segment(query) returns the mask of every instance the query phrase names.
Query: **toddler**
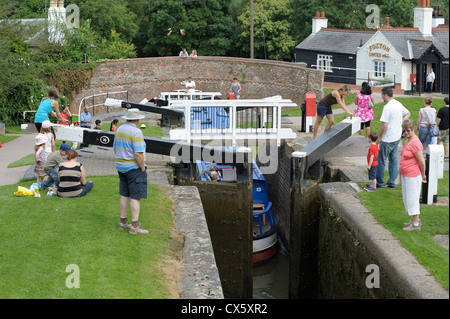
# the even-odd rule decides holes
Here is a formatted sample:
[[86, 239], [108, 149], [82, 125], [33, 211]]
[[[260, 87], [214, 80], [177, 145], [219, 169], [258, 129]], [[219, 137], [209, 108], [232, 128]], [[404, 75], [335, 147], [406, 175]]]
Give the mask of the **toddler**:
[[45, 146], [47, 141], [47, 137], [44, 134], [40, 133], [35, 137], [35, 152], [34, 154], [36, 163], [35, 167], [34, 172], [37, 176], [37, 183], [39, 184], [41, 181], [41, 176], [42, 178], [45, 176], [44, 167], [44, 163], [46, 160]]
[[363, 188], [367, 191], [372, 192], [376, 191], [376, 177], [377, 165], [378, 165], [377, 161], [377, 157], [379, 149], [378, 145], [376, 142], [378, 138], [378, 135], [376, 131], [371, 131], [369, 134], [368, 139], [371, 144], [368, 151], [367, 160], [368, 164], [367, 167], [368, 171], [369, 179], [371, 183], [366, 185], [366, 188]]

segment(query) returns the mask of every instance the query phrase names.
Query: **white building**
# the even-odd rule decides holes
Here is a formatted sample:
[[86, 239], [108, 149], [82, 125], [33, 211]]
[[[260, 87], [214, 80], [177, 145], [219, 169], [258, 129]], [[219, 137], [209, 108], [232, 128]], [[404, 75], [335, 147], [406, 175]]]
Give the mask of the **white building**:
[[[325, 82], [331, 82], [353, 84], [359, 85], [371, 77], [376, 86], [391, 85], [395, 84], [407, 93], [413, 90], [417, 92], [424, 92], [426, 87], [426, 76], [432, 67], [436, 75], [433, 91], [448, 94], [449, 29], [448, 25], [443, 25], [444, 21], [440, 6], [429, 8], [429, 1], [419, 0], [419, 5], [414, 10], [414, 28], [393, 28], [389, 26], [389, 18], [386, 18], [385, 26], [376, 30], [356, 30], [332, 29], [327, 27], [327, 20], [324, 13], [317, 13], [313, 21], [312, 34], [295, 48], [295, 62], [307, 62], [307, 66], [323, 70], [325, 74]], [[416, 74], [416, 82], [413, 88], [410, 81], [412, 74]]]

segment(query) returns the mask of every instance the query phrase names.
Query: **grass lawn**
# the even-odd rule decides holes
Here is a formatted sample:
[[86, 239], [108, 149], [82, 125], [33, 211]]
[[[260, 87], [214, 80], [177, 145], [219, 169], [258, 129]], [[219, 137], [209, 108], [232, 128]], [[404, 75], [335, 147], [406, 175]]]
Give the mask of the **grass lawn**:
[[[147, 235], [130, 235], [127, 230], [120, 231], [116, 229], [119, 218], [119, 201], [118, 186], [119, 180], [117, 176], [94, 177], [94, 188], [89, 194], [81, 198], [67, 199], [43, 196], [39, 198], [29, 197], [17, 197], [13, 195], [18, 185], [29, 187], [33, 181], [22, 181], [17, 185], [0, 186], [0, 243], [0, 298], [69, 298], [178, 298], [172, 287], [178, 272], [177, 266], [171, 266], [176, 257], [180, 243], [173, 234], [172, 202], [165, 192], [159, 186], [148, 184], [148, 199], [141, 201], [140, 223], [151, 232]], [[74, 271], [66, 271], [66, 267], [73, 264], [79, 267], [80, 288], [68, 288], [65, 281]]]
[[[35, 164], [35, 161], [34, 154], [32, 153], [14, 162], [9, 164], [8, 167], [9, 168], [24, 166], [29, 166]], [[162, 132], [161, 127], [157, 126], [148, 126], [147, 128], [143, 129], [142, 129], [144, 136], [151, 137], [159, 137], [164, 136]], [[109, 131], [109, 123], [105, 123], [101, 125], [102, 129], [102, 130], [106, 130]], [[56, 140], [56, 149], [57, 151], [62, 143], [62, 141], [58, 140]], [[68, 146], [72, 146], [72, 142], [67, 142]], [[0, 140], [3, 144], [3, 140], [1, 140], [2, 136], [0, 134]], [[119, 123], [118, 127], [119, 126], [124, 123]], [[78, 150], [80, 146], [80, 143], [77, 148]]]
[[[426, 96], [425, 94], [423, 97], [396, 97], [395, 99], [402, 103], [411, 113], [411, 118], [417, 125], [417, 120], [420, 108], [424, 107], [424, 100]], [[383, 108], [386, 103], [380, 102], [374, 105], [374, 112], [375, 118], [371, 122], [371, 130], [379, 132], [381, 124], [379, 120], [382, 114]], [[282, 111], [282, 115], [289, 115], [294, 117], [301, 116], [301, 111], [300, 107], [293, 109], [287, 109]], [[435, 98], [433, 101], [433, 107], [435, 107], [437, 111], [444, 106], [443, 99], [439, 99]], [[345, 119], [348, 116], [345, 112], [340, 114], [334, 114], [335, 119], [335, 123], [338, 123]], [[346, 98], [346, 106], [354, 103], [355, 98], [356, 94], [352, 92]], [[325, 126], [328, 122], [326, 118], [321, 124], [321, 126]], [[332, 89], [324, 89], [324, 94], [328, 94]], [[340, 107], [336, 104], [332, 109], [339, 109]], [[381, 94], [379, 93], [373, 93], [376, 94]]]
[[[395, 99], [402, 103], [411, 113], [410, 119], [412, 119], [416, 125], [419, 113], [420, 108], [424, 107], [424, 97], [400, 97]], [[379, 132], [381, 124], [380, 119], [385, 104], [384, 102], [380, 102], [374, 105], [374, 112], [375, 118], [371, 122], [371, 130]], [[435, 107], [437, 111], [444, 106], [443, 99], [433, 99], [433, 107]], [[345, 112], [344, 114], [335, 114], [335, 122], [337, 123], [341, 122], [344, 118], [348, 116]], [[320, 125], [325, 125], [329, 122], [325, 119]], [[374, 94], [380, 94], [379, 92]], [[418, 132], [415, 133], [418, 135]]]
[[0, 141], [3, 145], [4, 144], [17, 138], [19, 136], [9, 135], [0, 135]]
[[[444, 288], [449, 289], [449, 251], [438, 244], [434, 241], [433, 236], [438, 235], [449, 235], [449, 206], [421, 205], [421, 211], [420, 218], [423, 224], [421, 231], [406, 232], [402, 230], [404, 223], [410, 220], [405, 210], [402, 198], [401, 186], [396, 189], [385, 188], [379, 189], [374, 193], [366, 192], [362, 192], [358, 194], [363, 198], [363, 203], [379, 222], [395, 236], [407, 250], [409, 250], [430, 273], [442, 284]], [[449, 196], [449, 172], [446, 171], [443, 179], [439, 179], [438, 190], [438, 196]], [[384, 205], [379, 205], [381, 197]]]

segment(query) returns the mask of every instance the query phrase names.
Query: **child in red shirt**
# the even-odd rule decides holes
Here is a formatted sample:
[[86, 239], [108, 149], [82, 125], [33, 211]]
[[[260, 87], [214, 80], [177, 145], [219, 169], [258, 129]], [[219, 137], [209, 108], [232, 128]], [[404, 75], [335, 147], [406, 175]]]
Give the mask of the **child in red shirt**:
[[377, 159], [379, 148], [377, 143], [376, 142], [378, 138], [378, 135], [376, 131], [371, 131], [369, 134], [368, 139], [371, 144], [369, 148], [368, 154], [367, 157], [368, 166], [367, 167], [368, 171], [369, 179], [371, 182], [369, 185], [368, 183], [366, 188], [363, 188], [367, 191], [372, 192], [376, 191], [376, 174], [377, 168], [378, 162], [377, 164]]

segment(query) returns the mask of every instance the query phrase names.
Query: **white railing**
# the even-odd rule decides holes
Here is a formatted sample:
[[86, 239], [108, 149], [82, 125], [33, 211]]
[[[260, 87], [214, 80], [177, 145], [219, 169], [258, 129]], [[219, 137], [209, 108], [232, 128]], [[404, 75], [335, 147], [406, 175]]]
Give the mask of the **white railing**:
[[117, 92], [109, 92], [91, 95], [91, 96], [84, 97], [80, 102], [78, 113], [78, 118], [80, 118], [81, 113], [81, 109], [85, 107], [86, 105], [86, 101], [91, 100], [92, 100], [92, 105], [88, 105], [88, 108], [92, 108], [93, 110], [93, 114], [95, 111], [95, 107], [106, 105], [104, 103], [105, 101], [101, 103], [95, 104], [95, 99], [96, 97], [105, 96], [105, 100], [110, 97], [111, 95], [122, 94], [126, 94], [126, 100], [128, 100], [128, 91], [119, 91]]
[[282, 139], [291, 138], [295, 138], [296, 134], [289, 128], [281, 128], [281, 114], [282, 108], [294, 108], [299, 106], [290, 100], [278, 98], [272, 98], [253, 100], [188, 100], [172, 101], [170, 108], [184, 109], [184, 128], [171, 129], [170, 134], [170, 139], [175, 140], [183, 140], [189, 143], [194, 140], [232, 140], [232, 146], [236, 146], [237, 140], [254, 139], [276, 139], [278, 147]]
[[[336, 70], [341, 70], [356, 71], [356, 78], [352, 78], [350, 79], [367, 81], [370, 76], [373, 82], [374, 82], [374, 86], [380, 87], [391, 86], [395, 85], [396, 76], [396, 72], [382, 71], [377, 72], [383, 74], [383, 76], [376, 76], [375, 72], [374, 70], [362, 69], [342, 67], [327, 67]], [[315, 69], [324, 71], [326, 76], [333, 77], [342, 78], [342, 76], [333, 75], [333, 72], [328, 71], [318, 68], [318, 66], [314, 64], [310, 66]], [[360, 77], [358, 76], [364, 73], [365, 75], [367, 72], [367, 77]], [[392, 75], [392, 80], [387, 79]]]
[[205, 98], [209, 98], [214, 99], [214, 97], [217, 97], [223, 95], [219, 92], [204, 92], [197, 90], [194, 91], [196, 92], [188, 92], [185, 90], [175, 90], [177, 91], [167, 92], [161, 92], [160, 97], [160, 99], [169, 101], [169, 105], [172, 101], [183, 100], [190, 100], [194, 99], [195, 100]]

